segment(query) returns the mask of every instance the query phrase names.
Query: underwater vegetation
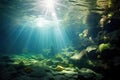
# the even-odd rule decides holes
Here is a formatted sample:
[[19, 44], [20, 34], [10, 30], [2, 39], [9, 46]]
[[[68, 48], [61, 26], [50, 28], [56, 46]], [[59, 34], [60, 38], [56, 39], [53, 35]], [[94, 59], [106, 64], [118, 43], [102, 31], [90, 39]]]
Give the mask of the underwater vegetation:
[[112, 48], [111, 47], [110, 43], [103, 43], [101, 44], [100, 44], [98, 48], [98, 52], [100, 52], [100, 53], [104, 51], [105, 50]]

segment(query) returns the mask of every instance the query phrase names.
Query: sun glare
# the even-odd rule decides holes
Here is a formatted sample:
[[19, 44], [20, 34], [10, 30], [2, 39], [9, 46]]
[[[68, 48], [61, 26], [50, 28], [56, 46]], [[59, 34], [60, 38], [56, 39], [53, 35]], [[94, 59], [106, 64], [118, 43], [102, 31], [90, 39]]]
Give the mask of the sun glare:
[[43, 28], [48, 27], [52, 27], [50, 26], [54, 27], [53, 23], [54, 25], [54, 22], [53, 21], [45, 19], [46, 18], [39, 17], [41, 18], [37, 18], [35, 22], [37, 23], [33, 23], [38, 27], [42, 28], [45, 27]]
[[[66, 48], [67, 45], [69, 45], [69, 39], [64, 28], [60, 26], [63, 26], [63, 24], [61, 24], [62, 19], [61, 19], [59, 14], [57, 14], [58, 12], [57, 13], [57, 8], [58, 8], [62, 7], [59, 5], [57, 5], [61, 3], [57, 0], [35, 0], [38, 1], [34, 3], [34, 7], [32, 8], [37, 12], [29, 13], [31, 15], [24, 15], [22, 18], [20, 24], [19, 22], [19, 26], [23, 26], [22, 27], [19, 31], [17, 36], [13, 44], [14, 45], [21, 36], [22, 38], [22, 36], [26, 38], [25, 40], [26, 40], [25, 48], [28, 49], [29, 49], [33, 48], [34, 50], [41, 51], [43, 50], [41, 49], [51, 49], [51, 47], [55, 49], [56, 51], [60, 51], [62, 48]], [[24, 35], [24, 32], [26, 34]], [[25, 35], [27, 35], [26, 37]], [[34, 48], [32, 47], [36, 47]]]
[[[39, 10], [40, 9], [41, 14], [42, 12], [42, 17], [39, 18], [39, 17], [35, 19], [36, 26], [42, 28], [40, 27], [44, 27], [52, 25], [52, 26], [56, 25], [58, 22], [58, 20], [55, 8], [58, 7], [56, 5], [57, 1], [55, 0], [40, 0], [42, 1], [37, 1], [36, 4], [37, 9]], [[47, 18], [46, 19], [46, 17], [47, 17]], [[53, 24], [54, 24], [55, 25], [53, 25]]]
[[54, 9], [55, 1], [53, 0], [45, 0], [44, 3], [46, 8], [50, 10], [53, 10]]

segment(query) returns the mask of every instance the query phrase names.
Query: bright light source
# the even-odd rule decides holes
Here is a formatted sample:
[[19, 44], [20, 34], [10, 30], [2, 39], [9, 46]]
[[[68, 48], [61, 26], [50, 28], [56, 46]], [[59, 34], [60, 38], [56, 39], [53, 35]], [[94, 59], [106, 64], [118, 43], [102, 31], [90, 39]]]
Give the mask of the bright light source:
[[36, 4], [36, 8], [43, 11], [41, 12], [46, 15], [48, 15], [55, 11], [56, 4], [56, 0], [37, 0]]
[[[22, 47], [27, 49], [31, 51], [40, 52], [44, 49], [51, 49], [53, 48], [57, 54], [57, 51], [61, 51], [62, 48], [66, 48], [69, 44], [69, 40], [65, 31], [63, 27], [60, 26], [64, 26], [60, 24], [62, 20], [59, 19], [59, 14], [57, 14], [57, 8], [59, 8], [59, 4], [58, 6], [60, 0], [35, 0], [35, 3], [30, 7], [34, 6], [31, 10], [36, 12], [30, 13], [29, 13], [29, 9], [28, 12], [26, 12], [30, 14], [27, 15], [26, 14], [18, 20], [18, 24], [20, 24], [17, 26], [21, 26], [21, 28], [16, 28], [14, 29], [16, 30], [11, 33], [16, 35], [13, 41], [13, 44], [19, 42], [21, 38], [24, 40], [21, 40], [27, 43], [23, 45], [22, 46]], [[17, 29], [20, 29], [18, 31]], [[17, 34], [16, 31], [17, 30]], [[14, 34], [13, 32], [14, 32], [15, 32]], [[29, 5], [28, 6], [29, 8]]]
[[49, 20], [42, 17], [37, 18], [34, 22], [35, 23], [31, 23], [37, 26], [36, 27], [44, 28], [43, 27], [45, 28], [46, 27], [56, 27], [56, 24], [62, 20]]
[[53, 10], [54, 9], [55, 1], [53, 0], [45, 0], [44, 3], [46, 8], [49, 9]]
[[50, 27], [53, 23], [53, 21], [49, 20], [44, 19], [46, 18], [37, 18], [35, 22], [36, 26], [39, 27], [48, 27], [49, 26]]
[[36, 18], [36, 23], [35, 23], [37, 27], [44, 27], [46, 23], [45, 19], [43, 18], [38, 18], [37, 20]]
[[[45, 26], [49, 24], [49, 25], [52, 24], [52, 25], [58, 23], [57, 21], [59, 20], [57, 19], [57, 14], [56, 14], [56, 11], [55, 9], [57, 6], [56, 6], [57, 0], [39, 0], [36, 2], [36, 6], [38, 10], [40, 9], [42, 13], [42, 16], [44, 19], [38, 18], [37, 21], [35, 19], [36, 25], [39, 25], [39, 28], [41, 26], [42, 27], [42, 26]], [[46, 17], [48, 17], [46, 18]], [[47, 19], [48, 18], [48, 19]], [[54, 23], [53, 23], [54, 22]]]

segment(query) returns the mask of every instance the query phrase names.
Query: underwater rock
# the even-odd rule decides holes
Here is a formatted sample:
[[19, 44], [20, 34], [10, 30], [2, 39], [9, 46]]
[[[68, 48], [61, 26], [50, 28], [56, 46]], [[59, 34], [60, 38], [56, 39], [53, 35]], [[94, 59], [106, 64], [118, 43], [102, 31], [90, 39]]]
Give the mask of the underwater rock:
[[44, 68], [40, 67], [42, 68], [38, 67], [32, 67], [33, 71], [28, 75], [31, 77], [38, 77], [38, 78], [46, 76], [46, 72]]
[[97, 46], [95, 45], [91, 45], [93, 46], [88, 46], [86, 49], [87, 52], [89, 52], [97, 49]]
[[108, 21], [108, 17], [104, 15], [103, 14], [102, 19], [101, 17], [99, 24], [100, 22], [100, 27], [103, 28], [104, 26]]
[[55, 80], [58, 80], [62, 78], [64, 80], [68, 80], [70, 77], [72, 79], [73, 77], [73, 80], [78, 77], [76, 75], [79, 73], [72, 71], [68, 71], [64, 70], [60, 72], [54, 71], [52, 73], [54, 76]]
[[32, 79], [28, 76], [24, 75], [25, 76], [20, 76], [12, 80], [30, 80]]
[[80, 52], [81, 53], [75, 53], [71, 58], [71, 59], [76, 60], [80, 60], [83, 56], [88, 54], [90, 52], [97, 49], [97, 46], [93, 45], [95, 46], [89, 46], [85, 49]]
[[88, 29], [85, 29], [81, 34], [80, 32], [79, 36], [82, 40], [82, 38], [86, 38], [88, 35]]
[[16, 69], [12, 66], [9, 66], [4, 69], [0, 71], [0, 79], [3, 80], [8, 80], [16, 76], [13, 74], [17, 74], [17, 73]]
[[46, 63], [46, 64], [50, 66], [53, 65], [54, 65], [54, 61], [50, 59], [48, 59]]
[[63, 61], [64, 60], [63, 55], [64, 54], [56, 54], [55, 57], [55, 59], [59, 61]]
[[[102, 15], [101, 19], [100, 19], [99, 24], [100, 24], [100, 26], [103, 30], [106, 30], [109, 31], [110, 29], [114, 29], [114, 28], [112, 28], [112, 25], [114, 25], [114, 26], [118, 26], [118, 25], [114, 25], [116, 22], [114, 21], [115, 19], [113, 20], [113, 15], [115, 14], [113, 12], [108, 13], [107, 15]], [[111, 24], [113, 24], [111, 25]]]
[[63, 67], [59, 65], [57, 65], [56, 69], [57, 71], [61, 71], [64, 70], [64, 67]]
[[[77, 80], [78, 78], [78, 76], [79, 74], [87, 79], [94, 76], [91, 75], [96, 73], [93, 72], [92, 74], [92, 70], [90, 74], [90, 70], [85, 69], [83, 69], [79, 70], [81, 69], [74, 67], [71, 63], [71, 67], [65, 66], [64, 67], [60, 65], [59, 64], [56, 68], [56, 64], [54, 63], [55, 59], [53, 62], [54, 66], [53, 68], [53, 65], [50, 64], [50, 67], [49, 65], [45, 65], [43, 66], [43, 64], [42, 63], [47, 64], [47, 60], [48, 62], [53, 60], [51, 59], [47, 59], [39, 61], [39, 64], [37, 62], [36, 66], [35, 64], [28, 65], [24, 65], [25, 63], [21, 61], [21, 63], [19, 64], [13, 64], [19, 66], [21, 65], [23, 67], [19, 68], [15, 68], [14, 70], [14, 66], [12, 70], [12, 66], [10, 69], [11, 70], [5, 71], [4, 76], [6, 75], [9, 77], [5, 79], [1, 79], [0, 77], [1, 80], [10, 80], [8, 79], [12, 80], [10, 79], [15, 80], [62, 80], [60, 79], [65, 80]], [[14, 78], [13, 74], [16, 74]], [[9, 71], [12, 73], [8, 73], [8, 71]], [[60, 62], [61, 61], [57, 62], [60, 63]], [[86, 74], [87, 76], [87, 77], [85, 76]], [[40, 64], [41, 64], [42, 64], [41, 66]], [[69, 65], [68, 63], [67, 65]], [[96, 76], [95, 77], [96, 79]]]
[[65, 59], [65, 60], [59, 63], [59, 65], [66, 67], [70, 66], [69, 65], [69, 63], [68, 59]]
[[86, 50], [82, 50], [78, 55], [77, 53], [72, 56], [71, 59], [76, 60], [80, 60], [81, 59], [83, 55], [87, 54], [87, 51]]
[[61, 71], [58, 71], [53, 68], [51, 72], [52, 74], [57, 75], [58, 75], [71, 74], [77, 74], [78, 69], [77, 71], [76, 68], [75, 68], [63, 67], [65, 68]]
[[11, 58], [10, 56], [6, 55], [2, 56], [0, 56], [0, 62], [5, 62], [9, 63], [14, 62]]
[[110, 1], [112, 0], [97, 0], [96, 2], [99, 7], [103, 9], [107, 9], [108, 8], [112, 6], [110, 5], [112, 5]]
[[81, 75], [85, 78], [87, 79], [91, 79], [92, 78], [94, 80], [100, 80], [104, 77], [102, 75], [97, 73], [90, 69], [86, 68], [83, 68], [79, 70], [79, 75]]
[[21, 61], [18, 65], [22, 67], [26, 66], [25, 65], [23, 61]]
[[50, 79], [54, 80], [54, 77], [52, 73], [51, 72], [47, 72], [47, 77]]
[[[11, 80], [40, 80], [40, 78], [36, 78], [30, 77], [26, 75], [22, 75], [18, 77]], [[43, 80], [44, 80], [44, 79], [43, 78]]]
[[65, 77], [69, 78], [67, 79], [72, 78], [77, 78], [77, 74], [72, 74], [68, 73], [70, 74], [65, 74]]
[[31, 58], [39, 61], [43, 60], [44, 58], [42, 54], [38, 54], [40, 55], [31, 55]]
[[24, 70], [24, 72], [29, 73], [33, 72], [33, 71], [32, 67], [25, 67]]
[[66, 77], [63, 75], [57, 75], [53, 78], [55, 78], [55, 80], [66, 80]]
[[79, 72], [69, 71], [64, 70], [61, 72], [60, 73], [66, 74], [77, 75], [78, 73]]

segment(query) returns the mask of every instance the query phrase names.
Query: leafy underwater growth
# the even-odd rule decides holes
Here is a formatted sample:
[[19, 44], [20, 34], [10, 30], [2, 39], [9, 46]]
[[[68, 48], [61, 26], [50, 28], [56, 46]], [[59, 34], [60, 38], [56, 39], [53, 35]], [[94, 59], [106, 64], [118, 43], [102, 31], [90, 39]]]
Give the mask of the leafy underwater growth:
[[100, 44], [97, 51], [101, 53], [102, 52], [105, 50], [110, 49], [111, 48], [111, 44], [109, 43], [104, 43]]

